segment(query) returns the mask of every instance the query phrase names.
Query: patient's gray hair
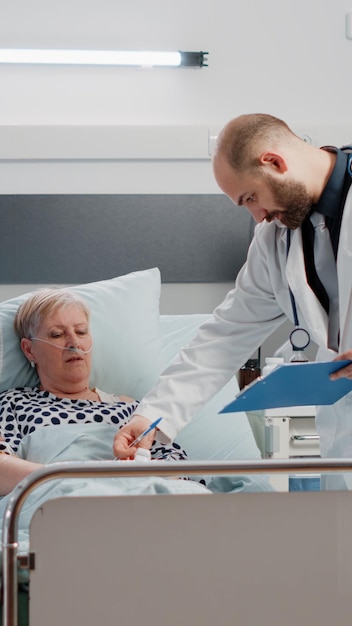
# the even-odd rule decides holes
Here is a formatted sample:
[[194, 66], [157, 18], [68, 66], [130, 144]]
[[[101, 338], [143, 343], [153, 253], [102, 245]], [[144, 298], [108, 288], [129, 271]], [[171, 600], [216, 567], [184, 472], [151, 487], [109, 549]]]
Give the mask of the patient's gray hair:
[[275, 143], [286, 144], [299, 139], [284, 121], [269, 114], [254, 113], [242, 115], [228, 122], [219, 134], [215, 154], [220, 154], [224, 155], [227, 161], [232, 167], [238, 171], [251, 171], [259, 166], [259, 162], [258, 157], [261, 151], [272, 149]]
[[14, 321], [15, 331], [20, 338], [30, 338], [36, 336], [38, 328], [43, 320], [49, 315], [56, 310], [63, 307], [74, 304], [82, 310], [89, 322], [90, 315], [89, 308], [82, 298], [72, 290], [59, 288], [44, 288], [36, 292], [32, 295], [20, 305], [16, 313]]

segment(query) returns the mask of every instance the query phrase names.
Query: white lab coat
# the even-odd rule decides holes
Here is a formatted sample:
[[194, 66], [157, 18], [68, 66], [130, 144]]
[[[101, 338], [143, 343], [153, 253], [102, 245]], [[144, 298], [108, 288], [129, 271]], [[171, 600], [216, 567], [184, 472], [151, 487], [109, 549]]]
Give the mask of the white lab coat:
[[[319, 347], [317, 360], [330, 360], [337, 354], [327, 348], [328, 316], [306, 281], [301, 229], [293, 230], [288, 258], [286, 252], [286, 228], [276, 221], [271, 223], [263, 222], [256, 226], [253, 240], [249, 249], [247, 260], [237, 277], [235, 288], [228, 293], [223, 303], [216, 308], [210, 321], [203, 324], [192, 343], [180, 353], [162, 375], [157, 385], [141, 402], [137, 412], [151, 419], [163, 415], [160, 428], [165, 437], [172, 439], [192, 418], [199, 408], [223, 386], [272, 332], [278, 328], [287, 318], [293, 320], [288, 284], [294, 294], [300, 325], [308, 330], [312, 339]], [[340, 331], [340, 353], [352, 348], [352, 186], [345, 204], [338, 251], [337, 268], [339, 291]], [[337, 457], [352, 457], [352, 393], [332, 406], [317, 409], [317, 428], [320, 438], [322, 456]]]

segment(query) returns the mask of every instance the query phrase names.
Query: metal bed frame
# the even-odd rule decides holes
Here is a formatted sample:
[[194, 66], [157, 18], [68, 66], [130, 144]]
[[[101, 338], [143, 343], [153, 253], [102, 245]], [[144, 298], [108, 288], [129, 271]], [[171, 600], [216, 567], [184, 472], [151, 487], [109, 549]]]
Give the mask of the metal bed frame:
[[[27, 497], [36, 487], [45, 482], [60, 478], [87, 477], [101, 477], [122, 476], [127, 477], [158, 476], [167, 477], [205, 475], [258, 474], [263, 473], [267, 474], [286, 473], [299, 474], [316, 473], [339, 473], [352, 471], [352, 459], [290, 459], [288, 460], [267, 460], [231, 462], [191, 462], [163, 463], [155, 461], [151, 464], [142, 465], [130, 463], [102, 462], [74, 463], [76, 462], [51, 464], [35, 472], [19, 483], [13, 492], [5, 513], [3, 523], [3, 584], [4, 588], [3, 609], [3, 624], [7, 626], [17, 626], [18, 613], [17, 604], [17, 563], [19, 558], [17, 537], [18, 529], [18, 518]], [[234, 494], [232, 498], [236, 499], [241, 494]], [[264, 498], [269, 494], [261, 493]], [[308, 498], [313, 494], [305, 493]], [[279, 498], [282, 494], [275, 493]], [[247, 496], [253, 494], [242, 494]]]

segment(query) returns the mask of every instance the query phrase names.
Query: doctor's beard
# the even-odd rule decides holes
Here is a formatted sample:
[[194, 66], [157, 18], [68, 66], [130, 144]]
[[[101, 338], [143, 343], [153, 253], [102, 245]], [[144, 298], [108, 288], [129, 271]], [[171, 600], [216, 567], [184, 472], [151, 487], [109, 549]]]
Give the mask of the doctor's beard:
[[293, 230], [301, 226], [305, 218], [310, 212], [312, 208], [312, 202], [307, 189], [303, 183], [293, 180], [279, 182], [271, 177], [267, 175], [267, 181], [273, 196], [276, 205], [282, 208], [278, 211], [274, 211], [264, 219], [269, 222], [278, 217], [282, 224]]

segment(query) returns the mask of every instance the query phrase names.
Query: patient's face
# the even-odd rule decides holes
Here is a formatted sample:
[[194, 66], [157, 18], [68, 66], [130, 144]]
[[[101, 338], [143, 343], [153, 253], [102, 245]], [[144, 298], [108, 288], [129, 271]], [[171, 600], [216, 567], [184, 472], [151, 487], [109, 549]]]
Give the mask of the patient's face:
[[[43, 389], [53, 392], [72, 393], [88, 387], [91, 364], [91, 352], [83, 353], [90, 350], [92, 345], [92, 339], [87, 318], [83, 310], [74, 303], [55, 310], [42, 321], [35, 336], [40, 340], [31, 340], [31, 351]], [[69, 348], [79, 348], [82, 352], [69, 351]]]

